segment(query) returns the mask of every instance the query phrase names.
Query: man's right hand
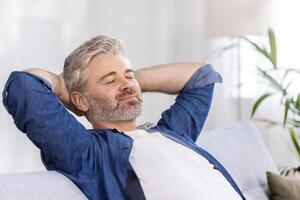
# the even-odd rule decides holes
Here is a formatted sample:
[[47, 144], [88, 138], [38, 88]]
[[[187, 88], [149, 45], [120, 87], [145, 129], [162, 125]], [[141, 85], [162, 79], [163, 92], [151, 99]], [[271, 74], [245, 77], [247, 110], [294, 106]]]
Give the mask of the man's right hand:
[[67, 87], [65, 79], [62, 73], [58, 75], [51, 72], [47, 71], [43, 69], [36, 68], [33, 68], [25, 70], [27, 72], [38, 76], [50, 82], [54, 91], [59, 99], [64, 105], [67, 109], [74, 113], [78, 116], [82, 116], [83, 115], [81, 111], [78, 109], [76, 107], [72, 102], [70, 96], [70, 92]]

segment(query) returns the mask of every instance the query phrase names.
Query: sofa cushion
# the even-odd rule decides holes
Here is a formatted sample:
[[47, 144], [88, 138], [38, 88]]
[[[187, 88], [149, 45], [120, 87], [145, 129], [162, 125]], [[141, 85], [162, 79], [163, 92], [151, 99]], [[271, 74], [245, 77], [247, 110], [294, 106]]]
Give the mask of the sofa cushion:
[[53, 171], [48, 172], [21, 173], [12, 174], [0, 175], [0, 199], [7, 200], [14, 200], [18, 199], [23, 200], [57, 200], [61, 199], [66, 200], [88, 200], [79, 189], [69, 179], [62, 175], [58, 173]]
[[211, 131], [202, 133], [197, 140], [198, 145], [213, 155], [217, 160], [221, 162], [231, 175], [236, 182], [247, 199], [259, 199], [261, 200], [268, 199], [269, 193], [266, 176], [266, 171], [270, 171], [277, 172], [277, 168], [263, 142], [259, 132], [258, 131], [253, 122], [244, 120], [222, 128], [215, 129]]

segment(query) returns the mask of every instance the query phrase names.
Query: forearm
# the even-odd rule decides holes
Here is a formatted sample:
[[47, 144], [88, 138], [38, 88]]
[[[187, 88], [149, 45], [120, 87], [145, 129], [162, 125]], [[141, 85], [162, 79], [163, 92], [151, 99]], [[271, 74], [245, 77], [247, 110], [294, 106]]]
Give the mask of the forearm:
[[136, 71], [135, 74], [137, 81], [138, 81], [143, 92], [154, 91], [172, 94], [176, 94], [184, 87], [187, 82], [195, 72], [195, 71], [207, 63], [203, 62], [193, 62], [191, 63], [177, 63], [171, 64], [157, 65], [142, 69]]

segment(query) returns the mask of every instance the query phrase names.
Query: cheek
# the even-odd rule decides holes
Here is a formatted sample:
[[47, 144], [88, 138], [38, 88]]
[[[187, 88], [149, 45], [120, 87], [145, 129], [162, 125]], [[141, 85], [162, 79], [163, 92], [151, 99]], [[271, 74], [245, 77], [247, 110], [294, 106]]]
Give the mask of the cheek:
[[116, 94], [118, 93], [114, 90], [113, 89], [109, 90], [103, 91], [102, 96], [106, 98], [107, 99], [111, 100], [115, 100], [116, 98]]
[[137, 90], [140, 96], [141, 96], [142, 92], [140, 87], [138, 85], [136, 89]]
[[134, 81], [134, 86], [135, 90], [139, 92], [140, 93], [141, 93], [141, 89], [139, 83], [138, 84], [137, 80]]
[[100, 91], [95, 92], [93, 96], [97, 98], [98, 99], [100, 99], [108, 101], [114, 100], [116, 98], [115, 91], [112, 89], [102, 89], [100, 93]]

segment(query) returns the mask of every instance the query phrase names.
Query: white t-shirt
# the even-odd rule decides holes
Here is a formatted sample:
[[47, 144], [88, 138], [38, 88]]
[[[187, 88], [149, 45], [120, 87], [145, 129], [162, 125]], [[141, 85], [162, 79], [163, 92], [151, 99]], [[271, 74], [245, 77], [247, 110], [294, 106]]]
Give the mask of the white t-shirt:
[[185, 146], [177, 143], [163, 136], [158, 132], [152, 133], [150, 134], [144, 130], [137, 130], [124, 133], [133, 139], [133, 145], [130, 154], [129, 161], [138, 177], [147, 200], [159, 200], [163, 199], [182, 200], [196, 199], [207, 200], [239, 200], [242, 198], [239, 195], [225, 178], [218, 170], [214, 169], [212, 164], [209, 163], [207, 159]]

